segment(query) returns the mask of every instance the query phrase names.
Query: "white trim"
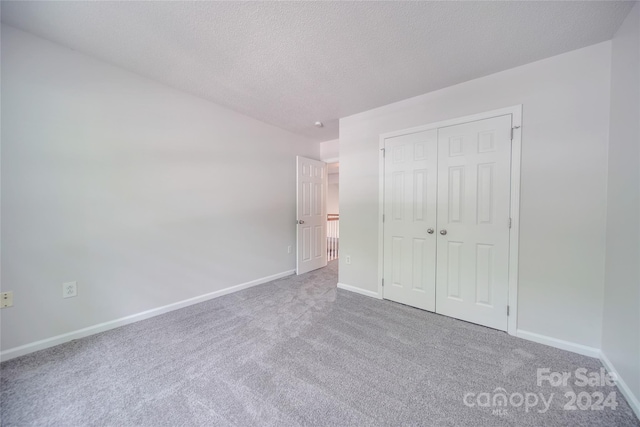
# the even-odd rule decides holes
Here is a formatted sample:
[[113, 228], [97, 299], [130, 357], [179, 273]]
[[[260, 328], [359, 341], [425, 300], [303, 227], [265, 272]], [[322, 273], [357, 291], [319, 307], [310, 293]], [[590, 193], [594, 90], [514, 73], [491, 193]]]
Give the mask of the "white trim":
[[370, 297], [378, 299], [382, 299], [381, 294], [379, 294], [375, 292], [363, 289], [353, 286], [341, 283], [337, 283], [337, 288], [342, 289]]
[[522, 114], [522, 104], [499, 109], [462, 117], [444, 120], [406, 129], [380, 134], [380, 138], [382, 141], [389, 138], [411, 134], [444, 127], [452, 126], [460, 124], [492, 118], [510, 114], [517, 115], [521, 118]]
[[614, 373], [617, 379], [616, 381], [616, 385], [626, 399], [629, 405], [632, 409], [638, 418], [640, 419], [640, 400], [638, 396], [635, 396], [631, 390], [625, 382], [612, 363], [602, 351], [600, 351], [600, 359], [604, 366], [607, 371]]
[[539, 334], [531, 332], [525, 331], [518, 329], [515, 335], [520, 338], [560, 349], [595, 358], [599, 358], [601, 353], [598, 348], [583, 345]]
[[[517, 296], [518, 286], [518, 275], [520, 200], [521, 152], [522, 140], [522, 104], [504, 108], [458, 118], [451, 119], [411, 128], [381, 134], [379, 138], [379, 149], [384, 149], [386, 139], [465, 123], [507, 115], [512, 115], [512, 127], [518, 127], [513, 134], [511, 158], [511, 179], [510, 212], [512, 223], [510, 234], [509, 256], [508, 301], [510, 311], [507, 326], [508, 335], [517, 335], [518, 300]], [[384, 256], [384, 230], [382, 221], [384, 210], [384, 158], [381, 151], [379, 157], [379, 193], [378, 208], [379, 212], [378, 243], [378, 292], [382, 299], [384, 294], [382, 285]]]
[[511, 335], [515, 335], [517, 331], [518, 307], [518, 286], [519, 244], [520, 204], [521, 167], [522, 127], [522, 105], [512, 107], [512, 125], [513, 133], [511, 159], [511, 178], [510, 210], [511, 226], [509, 240], [509, 261], [508, 296], [509, 312], [507, 328], [507, 332]]
[[195, 297], [114, 320], [95, 325], [74, 331], [9, 349], [0, 352], [0, 360], [4, 361], [71, 341], [140, 321], [192, 305], [219, 297], [284, 277], [294, 274], [296, 270], [287, 270], [287, 271], [275, 274]]
[[377, 273], [378, 293], [381, 299], [384, 299], [383, 279], [384, 275], [384, 225], [383, 221], [384, 213], [384, 202], [385, 172], [384, 168], [385, 164], [385, 140], [386, 138], [381, 135], [379, 141], [379, 186], [378, 209], [378, 269]]
[[331, 157], [333, 158], [321, 159], [320, 160], [328, 164], [331, 163], [335, 163], [340, 161], [339, 157]]
[[300, 270], [300, 246], [299, 242], [300, 236], [299, 229], [300, 229], [298, 221], [300, 220], [299, 215], [299, 207], [301, 203], [300, 198], [300, 185], [299, 181], [300, 173], [300, 156], [296, 156], [296, 219], [296, 224], [295, 228], [296, 232], [296, 242], [295, 249], [296, 263], [295, 274], [298, 275]]

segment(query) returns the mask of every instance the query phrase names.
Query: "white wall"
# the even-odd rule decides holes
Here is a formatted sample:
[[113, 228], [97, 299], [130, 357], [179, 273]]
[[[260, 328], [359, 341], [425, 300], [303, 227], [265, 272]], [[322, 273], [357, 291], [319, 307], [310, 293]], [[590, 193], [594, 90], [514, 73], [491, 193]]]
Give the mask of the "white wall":
[[321, 160], [325, 161], [329, 160], [330, 161], [335, 161], [339, 156], [339, 140], [334, 140], [326, 141], [320, 143], [320, 154]]
[[640, 4], [636, 4], [612, 41], [611, 102], [609, 156], [606, 258], [602, 351], [635, 396], [636, 404], [640, 399], [640, 189]]
[[[287, 245], [295, 245], [295, 155], [319, 158], [319, 144], [106, 64], [4, 25], [2, 29], [2, 289], [14, 291], [14, 307], [1, 310], [3, 350], [144, 311], [296, 268], [294, 254], [287, 254]], [[62, 299], [62, 282], [78, 281], [78, 298]]]
[[[335, 214], [339, 214], [339, 183], [328, 183], [327, 204], [327, 213]], [[330, 179], [333, 177], [338, 178], [337, 174], [328, 175]]]
[[[328, 174], [327, 212], [328, 213], [339, 213], [339, 173]], [[339, 139], [327, 141], [320, 143], [320, 156], [322, 161], [334, 161], [339, 158]]]
[[[368, 291], [377, 292], [378, 230], [379, 134], [523, 103], [520, 254], [518, 329], [591, 347], [600, 348], [604, 269], [606, 183], [611, 42], [606, 42], [478, 79], [345, 118], [340, 121], [341, 258], [339, 282]], [[342, 260], [350, 254], [352, 262], [349, 266]]]

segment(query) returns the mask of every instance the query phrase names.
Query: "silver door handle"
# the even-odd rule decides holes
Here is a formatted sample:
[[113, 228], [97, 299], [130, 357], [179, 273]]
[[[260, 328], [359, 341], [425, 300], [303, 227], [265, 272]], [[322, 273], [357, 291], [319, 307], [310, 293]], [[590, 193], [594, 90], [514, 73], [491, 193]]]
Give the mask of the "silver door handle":
[[447, 230], [445, 229], [441, 230], [440, 229], [440, 234], [444, 236], [445, 235], [447, 234]]
[[434, 233], [434, 229], [433, 228], [429, 228], [428, 230], [427, 228], [427, 232], [428, 234], [432, 234]]
[[299, 220], [298, 219], [297, 224], [304, 224], [304, 220]]

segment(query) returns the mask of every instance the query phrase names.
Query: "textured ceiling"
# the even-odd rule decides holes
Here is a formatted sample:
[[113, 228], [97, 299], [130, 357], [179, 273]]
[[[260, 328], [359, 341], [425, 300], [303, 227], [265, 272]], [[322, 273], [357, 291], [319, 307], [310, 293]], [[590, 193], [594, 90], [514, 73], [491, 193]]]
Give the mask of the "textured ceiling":
[[[3, 22], [269, 123], [321, 141], [337, 138], [339, 118], [595, 43], [610, 39], [632, 6], [630, 2], [595, 2], [589, 1], [535, 2], [10, 2], [2, 1]], [[325, 122], [325, 128], [317, 128], [312, 124], [318, 120]]]

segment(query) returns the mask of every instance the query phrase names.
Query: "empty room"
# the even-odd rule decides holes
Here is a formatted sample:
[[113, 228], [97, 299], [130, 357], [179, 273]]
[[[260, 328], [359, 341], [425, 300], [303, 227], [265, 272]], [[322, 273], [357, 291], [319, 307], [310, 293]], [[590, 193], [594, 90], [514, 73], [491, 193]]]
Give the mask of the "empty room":
[[0, 1], [0, 426], [640, 426], [640, 3], [636, 1]]

